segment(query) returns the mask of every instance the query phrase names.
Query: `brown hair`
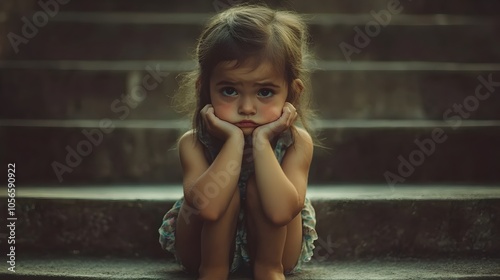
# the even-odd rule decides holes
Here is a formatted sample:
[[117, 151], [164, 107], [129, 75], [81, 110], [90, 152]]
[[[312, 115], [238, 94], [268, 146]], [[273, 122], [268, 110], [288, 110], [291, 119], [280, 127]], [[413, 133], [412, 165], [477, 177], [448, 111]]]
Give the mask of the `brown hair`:
[[[311, 133], [310, 121], [314, 115], [310, 107], [310, 71], [307, 67], [312, 60], [308, 47], [308, 36], [307, 27], [302, 17], [295, 12], [275, 10], [259, 5], [239, 5], [228, 9], [214, 16], [205, 27], [197, 43], [196, 54], [197, 67], [192, 71], [181, 76], [180, 87], [174, 99], [176, 107], [180, 112], [188, 113], [192, 120], [192, 126], [198, 136], [203, 129], [200, 111], [206, 104], [211, 103], [209, 84], [213, 69], [222, 61], [237, 61], [236, 68], [250, 58], [257, 58], [257, 63], [268, 58], [277, 69], [283, 69], [289, 88], [287, 100], [297, 109], [298, 117], [302, 127]], [[300, 95], [291, 85], [294, 79], [301, 79], [304, 84], [304, 89]]]

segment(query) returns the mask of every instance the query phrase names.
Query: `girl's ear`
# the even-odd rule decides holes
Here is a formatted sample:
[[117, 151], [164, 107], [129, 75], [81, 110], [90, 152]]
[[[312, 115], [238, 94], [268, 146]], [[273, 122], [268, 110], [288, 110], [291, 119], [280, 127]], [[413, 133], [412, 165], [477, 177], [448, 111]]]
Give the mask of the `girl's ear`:
[[291, 86], [292, 92], [294, 93], [293, 96], [289, 96], [290, 101], [293, 105], [298, 100], [304, 89], [304, 85], [302, 81], [300, 79], [296, 79], [292, 81]]
[[303, 91], [304, 90], [304, 86], [303, 82], [299, 79], [295, 79], [294, 81], [293, 79], [292, 86], [293, 90], [295, 91], [297, 95], [300, 95]]

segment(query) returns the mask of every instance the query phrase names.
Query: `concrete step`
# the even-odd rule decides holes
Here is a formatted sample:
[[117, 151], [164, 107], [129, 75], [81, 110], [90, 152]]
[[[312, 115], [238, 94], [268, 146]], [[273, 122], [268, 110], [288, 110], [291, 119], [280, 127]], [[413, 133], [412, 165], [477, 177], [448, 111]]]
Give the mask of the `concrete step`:
[[[468, 102], [466, 108], [473, 109], [466, 117], [473, 120], [500, 120], [500, 98], [498, 85], [500, 81], [500, 63], [496, 70], [476, 69], [467, 64], [458, 64], [438, 70], [431, 69], [443, 64], [414, 64], [413, 68], [404, 70], [405, 62], [393, 64], [379, 64], [366, 62], [362, 65], [340, 64], [323, 64], [324, 70], [318, 70], [312, 74], [312, 95], [314, 108], [318, 109], [321, 118], [330, 119], [421, 119], [442, 120], [444, 113], [456, 104], [463, 106], [463, 102]], [[115, 66], [122, 71], [104, 70], [66, 70], [46, 69], [40, 64], [41, 69], [0, 69], [0, 88], [4, 101], [0, 105], [0, 113], [4, 119], [93, 119], [104, 118], [134, 120], [140, 119], [155, 120], [176, 119], [181, 117], [171, 106], [171, 99], [178, 87], [177, 77], [180, 72], [171, 70], [167, 68], [173, 61], [163, 63], [142, 61], [132, 65], [120, 64]], [[141, 82], [145, 77], [149, 77], [157, 71], [148, 71], [144, 69], [156, 69], [160, 69], [158, 79], [149, 81], [157, 84], [148, 91]], [[94, 67], [111, 66], [108, 61], [95, 62]], [[482, 81], [492, 80], [491, 88], [484, 87]], [[476, 91], [479, 87], [478, 94], [487, 96], [480, 101], [476, 96]], [[421, 70], [418, 65], [427, 67], [427, 70]], [[74, 64], [72, 68], [78, 68], [79, 64]], [[139, 70], [127, 68], [134, 66]], [[377, 65], [381, 68], [369, 68]], [[123, 98], [127, 95], [134, 98]], [[138, 89], [144, 90], [144, 95]]]
[[[198, 13], [213, 12], [241, 2], [250, 2], [254, 3], [259, 1], [224, 0], [214, 1], [194, 0], [188, 3], [181, 1], [169, 1], [168, 6], [164, 1], [158, 0], [139, 1], [135, 0], [109, 0], [105, 1], [93, 0], [81, 1], [72, 1], [67, 4], [61, 6], [66, 11], [91, 12], [99, 11], [104, 12], [116, 11], [123, 12], [193, 12]], [[437, 2], [430, 0], [423, 0], [414, 2], [408, 1], [400, 1], [403, 8], [402, 13], [415, 14], [455, 14], [496, 15], [495, 11], [499, 6], [498, 1], [492, 0], [484, 0], [479, 2], [472, 0], [462, 0], [458, 2], [451, 0], [445, 0]], [[359, 0], [343, 1], [345, 0], [330, 0], [325, 6], [325, 2], [320, 0], [313, 0], [306, 3], [299, 0], [267, 0], [264, 2], [273, 7], [281, 7], [290, 8], [303, 13], [368, 13], [372, 10], [378, 10], [387, 8], [389, 1], [385, 0], [375, 0], [371, 1]], [[38, 10], [37, 0], [4, 0], [1, 7], [13, 12], [21, 12], [34, 11]]]
[[[494, 127], [461, 127], [455, 130], [448, 125], [440, 123], [427, 127], [392, 128], [389, 121], [385, 127], [335, 127], [322, 130], [319, 136], [326, 148], [316, 148], [309, 177], [311, 183], [377, 183], [382, 184], [421, 183], [471, 183], [496, 184], [500, 182], [499, 166], [500, 149], [497, 144], [500, 137], [500, 127], [497, 123]], [[145, 183], [181, 183], [181, 171], [176, 148], [176, 141], [185, 129], [173, 128], [116, 128], [111, 132], [97, 128], [87, 128], [3, 127], [0, 131], [7, 150], [5, 160], [22, 165], [23, 175], [19, 180], [23, 183], [67, 183], [71, 184], [140, 182]], [[88, 139], [94, 139], [95, 145]]]
[[[500, 184], [500, 178], [500, 148], [498, 144], [500, 137], [500, 123], [486, 122], [484, 127], [475, 122], [462, 120], [460, 124], [454, 120], [453, 125], [443, 122], [371, 122], [340, 122], [325, 123], [318, 136], [326, 148], [316, 147], [309, 178], [311, 183], [365, 183], [370, 184], [443, 183], [457, 183]], [[133, 122], [118, 123], [114, 119], [104, 123], [102, 127], [75, 127], [75, 122], [68, 127], [3, 126], [0, 130], [0, 141], [5, 150], [5, 162], [16, 162], [22, 170], [19, 182], [33, 184], [60, 183], [70, 184], [115, 183], [181, 183], [181, 169], [175, 147], [177, 139], [188, 127], [188, 123], [165, 122], [166, 126], [146, 126], [147, 122], [132, 126]], [[112, 132], [107, 129], [108, 125], [116, 125]]]
[[[318, 58], [345, 61], [379, 60], [386, 61], [429, 61], [482, 62], [486, 63], [500, 62], [500, 50], [496, 47], [500, 42], [498, 38], [500, 19], [492, 17], [463, 17], [441, 16], [437, 17], [400, 15], [393, 18], [377, 32], [366, 31], [366, 25], [374, 19], [371, 15], [355, 17], [351, 15], [323, 14], [310, 24], [312, 49]], [[73, 15], [69, 14], [66, 21], [57, 21], [58, 17], [42, 28], [25, 44], [19, 44], [17, 53], [12, 46], [5, 46], [4, 59], [23, 60], [156, 60], [189, 59], [207, 16], [192, 14], [157, 14], [153, 16], [146, 14], [79, 14]], [[12, 18], [6, 24], [12, 32], [20, 35], [23, 23], [17, 18]], [[356, 53], [350, 54], [345, 44], [349, 44], [352, 48], [356, 48]], [[363, 32], [366, 39], [359, 39], [359, 32]], [[70, 20], [78, 17], [82, 19], [75, 22]], [[95, 18], [102, 18], [102, 22], [97, 20], [90, 21]], [[113, 21], [105, 21], [111, 18], [119, 18]], [[354, 27], [359, 27], [361, 31], [356, 31]], [[185, 20], [192, 18], [192, 22]], [[145, 22], [140, 22], [143, 17]]]
[[[458, 279], [477, 280], [496, 279], [500, 278], [499, 259], [440, 259], [436, 260], [420, 259], [379, 259], [381, 260], [339, 261], [331, 263], [319, 262], [313, 262], [306, 265], [301, 273], [286, 278], [297, 280], [315, 279], [342, 280], [352, 279], [356, 280], [360, 279], [369, 280], [375, 279], [382, 280], [407, 279], [430, 280]], [[11, 273], [4, 270], [0, 271], [0, 278], [5, 279], [87, 279], [93, 280], [122, 279], [174, 280], [195, 279], [193, 275], [184, 274], [174, 262], [156, 259], [136, 258], [119, 258], [115, 257], [101, 258], [96, 258], [72, 256], [49, 256], [23, 256], [18, 262], [15, 273]], [[229, 280], [247, 280], [252, 279], [249, 270], [243, 270], [230, 275]]]
[[[310, 185], [307, 193], [316, 211], [318, 239], [315, 243], [315, 261], [329, 261], [386, 258], [500, 258], [500, 187], [487, 187], [476, 185], [458, 186], [430, 185], [418, 185], [392, 188], [382, 185]], [[91, 256], [153, 257], [172, 258], [170, 254], [160, 249], [157, 230], [164, 214], [183, 193], [180, 185], [121, 185], [113, 186], [89, 185], [79, 188], [64, 186], [31, 187], [17, 183], [15, 215], [9, 218], [15, 218], [15, 246], [21, 268], [24, 255], [39, 253]], [[0, 218], [7, 222], [7, 211], [1, 211]], [[7, 199], [6, 188], [0, 195], [2, 199]], [[7, 242], [6, 234], [0, 236], [1, 243]]]

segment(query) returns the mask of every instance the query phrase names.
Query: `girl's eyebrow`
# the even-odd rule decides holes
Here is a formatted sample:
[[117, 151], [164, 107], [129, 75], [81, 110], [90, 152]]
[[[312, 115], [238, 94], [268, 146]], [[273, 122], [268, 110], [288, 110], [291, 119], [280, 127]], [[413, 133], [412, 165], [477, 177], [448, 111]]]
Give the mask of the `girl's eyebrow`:
[[[237, 85], [240, 86], [243, 84], [240, 82], [234, 82], [222, 80], [216, 83], [216, 86], [233, 86]], [[253, 86], [267, 87], [271, 87], [279, 89], [280, 87], [280, 86], [271, 82], [257, 82], [253, 84], [255, 85]]]

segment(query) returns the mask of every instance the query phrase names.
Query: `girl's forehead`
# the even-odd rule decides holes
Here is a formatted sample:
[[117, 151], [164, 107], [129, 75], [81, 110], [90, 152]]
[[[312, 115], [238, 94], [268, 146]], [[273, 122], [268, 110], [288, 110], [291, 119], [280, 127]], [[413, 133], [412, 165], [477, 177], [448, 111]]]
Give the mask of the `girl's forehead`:
[[245, 78], [262, 79], [274, 79], [272, 80], [283, 79], [284, 81], [284, 71], [279, 71], [273, 64], [270, 60], [264, 60], [258, 61], [249, 59], [240, 63], [236, 60], [228, 61], [223, 61], [217, 64], [213, 72], [212, 78], [227, 78], [240, 79]]

